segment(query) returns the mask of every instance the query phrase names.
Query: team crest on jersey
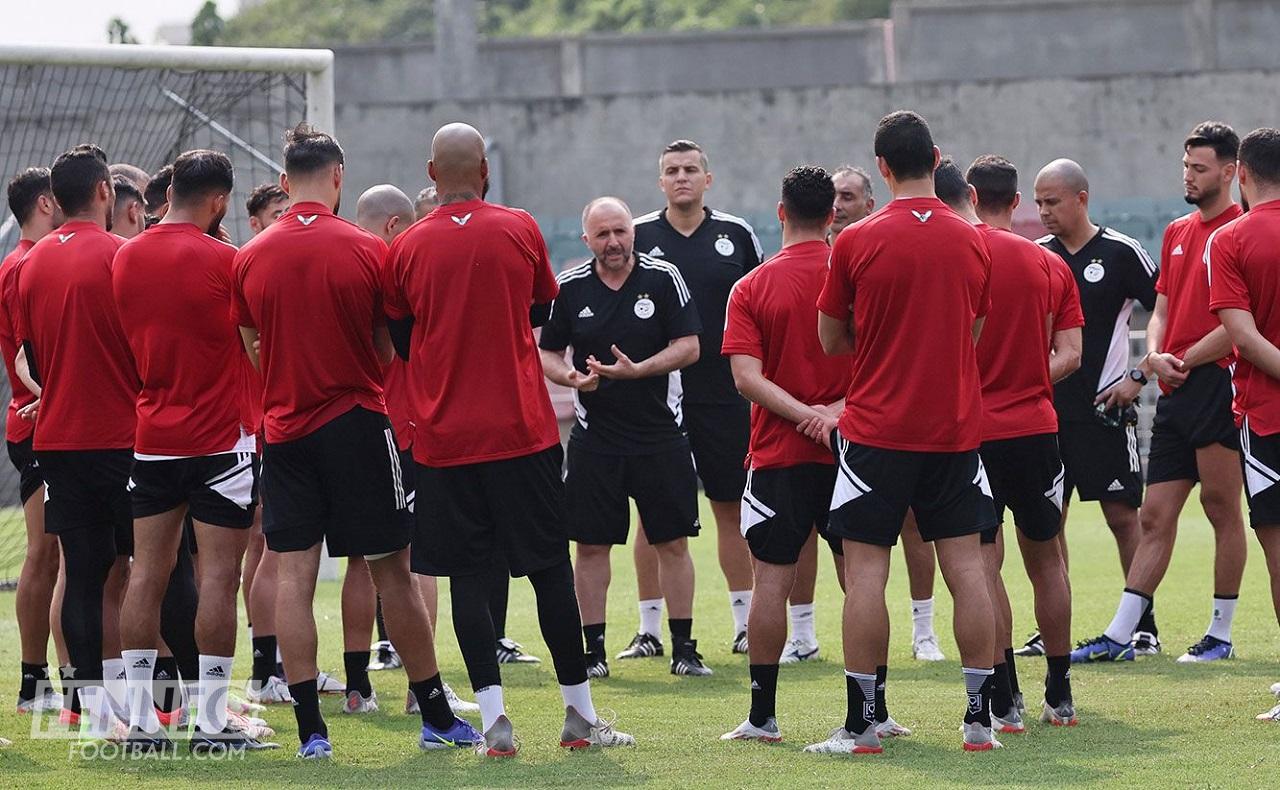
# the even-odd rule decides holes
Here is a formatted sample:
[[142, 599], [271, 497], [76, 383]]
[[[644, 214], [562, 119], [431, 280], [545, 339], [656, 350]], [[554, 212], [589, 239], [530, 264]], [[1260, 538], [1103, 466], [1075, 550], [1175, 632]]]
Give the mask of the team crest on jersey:
[[721, 234], [714, 244], [716, 251], [723, 256], [727, 257], [733, 254], [735, 250], [735, 246], [732, 241], [727, 235]]
[[1100, 258], [1093, 258], [1090, 263], [1083, 269], [1083, 276], [1086, 281], [1092, 283], [1096, 283], [1102, 280], [1105, 275], [1105, 269]]
[[640, 294], [634, 306], [634, 312], [637, 317], [643, 320], [652, 317], [655, 311], [655, 303], [649, 298], [648, 294]]
[[922, 224], [927, 222], [931, 217], [933, 212], [929, 210], [922, 213], [914, 210], [911, 212]]
[[306, 216], [298, 215], [298, 219], [304, 226], [308, 226], [314, 222], [319, 215], [314, 215]]
[[473, 213], [468, 213], [460, 217], [454, 216], [450, 218], [460, 227], [464, 227], [470, 219]]
[[58, 234], [59, 243], [64, 244], [71, 240], [76, 234], [73, 232], [68, 234]]

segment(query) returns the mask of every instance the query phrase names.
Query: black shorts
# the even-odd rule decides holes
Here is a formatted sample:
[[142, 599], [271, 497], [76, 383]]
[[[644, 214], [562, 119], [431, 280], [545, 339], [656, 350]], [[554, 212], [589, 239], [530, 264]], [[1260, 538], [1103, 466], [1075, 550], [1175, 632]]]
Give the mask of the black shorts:
[[749, 446], [750, 424], [750, 404], [743, 400], [737, 403], [721, 404], [683, 404], [683, 425], [688, 436], [697, 475], [709, 500], [717, 502], [736, 502], [740, 500], [746, 484], [745, 461]]
[[[1064, 470], [1058, 449], [1056, 434], [1048, 433], [984, 442], [980, 452], [992, 493], [998, 522], [1003, 524], [1006, 506], [1012, 513], [1014, 521], [1021, 533], [1031, 540], [1046, 541], [1054, 538], [1060, 533], [1064, 485]], [[994, 528], [983, 532], [983, 543], [994, 543], [998, 530]]]
[[29, 437], [21, 442], [8, 442], [8, 451], [11, 462], [19, 474], [19, 482], [20, 500], [23, 505], [44, 485], [44, 478], [32, 447], [33, 438]]
[[1065, 471], [1064, 486], [1064, 502], [1069, 501], [1073, 490], [1078, 491], [1080, 501], [1118, 501], [1135, 508], [1140, 507], [1142, 500], [1142, 480], [1135, 425], [1130, 424], [1112, 428], [1095, 421], [1061, 422], [1058, 434], [1058, 444]]
[[1199, 481], [1196, 450], [1213, 444], [1221, 444], [1233, 450], [1239, 450], [1239, 430], [1235, 427], [1232, 409], [1233, 394], [1230, 371], [1212, 363], [1193, 369], [1184, 383], [1167, 395], [1161, 395], [1157, 402], [1147, 466], [1147, 484], [1179, 480]]
[[1260, 436], [1250, 431], [1247, 418], [1239, 433], [1242, 465], [1251, 526], [1255, 528], [1280, 526], [1280, 470], [1280, 438], [1280, 434]]
[[133, 462], [132, 449], [111, 450], [35, 451], [46, 481], [45, 500], [45, 531], [50, 534], [58, 534], [79, 529], [102, 529], [112, 531], [117, 555], [131, 556], [133, 549], [132, 512], [128, 484]]
[[407, 507], [398, 452], [391, 426], [386, 415], [356, 407], [300, 439], [266, 445], [262, 481], [265, 499], [270, 502], [270, 519], [264, 519], [263, 532], [269, 549], [279, 552], [308, 550], [324, 539], [331, 557], [382, 555], [406, 548], [412, 535], [403, 513]]
[[803, 547], [814, 530], [829, 543], [835, 553], [842, 554], [842, 543], [829, 537], [827, 528], [836, 474], [835, 465], [808, 463], [787, 467], [749, 470], [741, 508], [741, 529], [753, 556], [759, 561], [779, 565], [791, 565], [797, 562]]
[[251, 527], [258, 494], [259, 461], [256, 454], [248, 452], [163, 460], [135, 460], [130, 486], [134, 518], [144, 518], [172, 511], [184, 504], [188, 506], [187, 518], [215, 526], [245, 529]]
[[613, 455], [584, 449], [571, 439], [568, 444], [565, 483], [565, 508], [567, 532], [570, 540], [591, 545], [620, 545], [626, 543], [630, 524], [629, 498], [634, 499], [647, 541], [656, 544], [698, 535], [699, 529], [697, 483], [693, 462], [687, 443], [675, 449], [644, 455]]
[[974, 534], [997, 525], [993, 500], [978, 450], [959, 452], [917, 452], [876, 448], [850, 442], [835, 430], [832, 442], [838, 468], [830, 509], [829, 533], [832, 537], [883, 546], [896, 545], [908, 508], [914, 512], [922, 539], [928, 541]]
[[506, 563], [513, 577], [524, 576], [568, 561], [568, 541], [564, 520], [563, 451], [558, 443], [541, 451], [514, 458], [448, 467], [416, 466], [416, 524], [410, 561], [414, 573], [435, 576], [464, 576], [490, 572], [496, 563]]

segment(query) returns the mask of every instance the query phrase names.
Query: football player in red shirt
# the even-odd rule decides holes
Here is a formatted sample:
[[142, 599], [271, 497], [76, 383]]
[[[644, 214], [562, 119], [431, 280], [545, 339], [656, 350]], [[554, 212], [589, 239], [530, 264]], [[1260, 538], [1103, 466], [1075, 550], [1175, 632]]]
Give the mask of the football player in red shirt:
[[[1214, 661], [1233, 657], [1232, 628], [1247, 552], [1241, 503], [1242, 476], [1239, 461], [1239, 439], [1232, 418], [1231, 341], [1209, 309], [1209, 284], [1204, 263], [1205, 245], [1215, 231], [1243, 214], [1231, 196], [1239, 142], [1236, 133], [1226, 124], [1204, 121], [1184, 141], [1183, 171], [1184, 197], [1197, 210], [1170, 223], [1164, 234], [1155, 308], [1146, 331], [1148, 353], [1137, 366], [1142, 376], [1158, 376], [1162, 393], [1157, 404], [1147, 468], [1147, 494], [1140, 513], [1142, 532], [1115, 618], [1101, 636], [1087, 641], [1074, 653], [1075, 660], [1088, 661], [1129, 657], [1119, 646], [1128, 645], [1171, 561], [1181, 511], [1196, 482], [1200, 483], [1200, 502], [1215, 532], [1213, 605], [1210, 623], [1203, 638], [1177, 660], [1181, 663]], [[1143, 383], [1130, 378], [1116, 385], [1122, 399], [1135, 398]]]
[[7, 300], [13, 294], [14, 272], [20, 259], [41, 239], [62, 224], [63, 215], [53, 196], [48, 168], [33, 166], [11, 179], [7, 191], [9, 209], [19, 224], [20, 236], [17, 247], [0, 262], [0, 348], [8, 374], [12, 393], [5, 424], [9, 457], [19, 476], [19, 491], [24, 513], [27, 542], [15, 600], [21, 652], [21, 684], [16, 708], [21, 712], [59, 710], [62, 701], [48, 683], [47, 646], [51, 632], [60, 662], [65, 664], [67, 656], [59, 622], [62, 597], [58, 540], [44, 531], [44, 480], [32, 448], [35, 421], [19, 414], [37, 400], [18, 377], [15, 364], [18, 349], [14, 337], [12, 313]]
[[[989, 306], [990, 260], [981, 233], [945, 206], [934, 194], [933, 172], [940, 158], [927, 125], [918, 114], [902, 111], [882, 118], [875, 135], [876, 162], [895, 199], [874, 216], [842, 232], [836, 241], [826, 282], [818, 301], [818, 327], [823, 349], [828, 355], [851, 355], [852, 381], [837, 431], [827, 437], [836, 448], [838, 470], [828, 530], [843, 540], [847, 586], [844, 621], [847, 710], [845, 725], [827, 740], [806, 748], [819, 753], [873, 753], [883, 750], [874, 728], [876, 668], [887, 648], [888, 618], [884, 603], [890, 548], [897, 540], [908, 508], [914, 510], [922, 538], [933, 542], [956, 605], [955, 629], [969, 701], [963, 725], [965, 750], [985, 751], [996, 747], [988, 707], [993, 672], [994, 626], [979, 533], [997, 523], [979, 452], [982, 430], [981, 387], [974, 346]], [[919, 337], [929, 337], [932, 365], [910, 364]]]
[[[1251, 526], [1264, 550], [1276, 616], [1280, 620], [1280, 485], [1280, 406], [1280, 251], [1280, 129], [1262, 128], [1249, 133], [1239, 144], [1238, 175], [1242, 199], [1250, 208], [1248, 213], [1217, 232], [1211, 242], [1206, 259], [1210, 284], [1210, 309], [1218, 313], [1239, 357], [1233, 376], [1236, 391], [1235, 408], [1241, 426], [1240, 439]], [[1280, 723], [1280, 704], [1256, 718]], [[1280, 682], [1271, 689], [1280, 695]]]
[[[415, 431], [416, 528], [412, 562], [415, 572], [450, 577], [454, 626], [481, 712], [485, 755], [510, 756], [516, 751], [513, 729], [504, 704], [488, 590], [493, 565], [505, 559], [514, 575], [528, 575], [537, 597], [540, 628], [551, 651], [567, 712], [560, 744], [572, 748], [635, 743], [597, 716], [591, 699], [563, 511], [562, 449], [532, 328], [545, 322], [557, 289], [542, 235], [529, 214], [483, 201], [488, 172], [482, 136], [469, 125], [457, 123], [442, 127], [433, 138], [428, 173], [436, 184], [441, 205], [394, 241], [385, 271], [386, 306], [400, 355], [411, 363], [410, 402]], [[473, 326], [484, 326], [485, 354], [476, 354]]]
[[76, 721], [81, 701], [90, 707], [96, 724], [108, 721], [109, 700], [102, 698], [104, 644], [109, 656], [118, 656], [118, 622], [105, 623], [103, 603], [108, 574], [123, 574], [132, 550], [132, 524], [127, 483], [132, 465], [134, 405], [139, 386], [133, 360], [117, 316], [111, 288], [111, 262], [123, 239], [108, 232], [114, 196], [105, 154], [95, 145], [81, 145], [59, 156], [50, 172], [53, 192], [67, 219], [57, 232], [40, 239], [18, 265], [12, 306], [16, 340], [23, 346], [18, 371], [27, 368], [33, 392], [42, 387], [33, 447], [47, 483], [45, 531], [58, 535], [67, 573], [61, 620], [75, 679], [82, 686], [69, 702], [69, 721]]
[[263, 372], [266, 439], [264, 487], [271, 508], [263, 527], [269, 549], [280, 554], [277, 602], [277, 626], [299, 730], [300, 758], [325, 758], [333, 753], [318, 702], [315, 624], [311, 609], [323, 540], [333, 556], [364, 556], [386, 604], [388, 626], [397, 642], [423, 717], [420, 746], [425, 749], [473, 746], [481, 737], [470, 725], [456, 718], [447, 705], [435, 657], [429, 617], [408, 569], [410, 525], [403, 515], [407, 507], [393, 431], [386, 415], [380, 366], [393, 354], [382, 311], [381, 270], [386, 247], [380, 239], [335, 215], [343, 182], [343, 150], [332, 137], [301, 123], [286, 136], [282, 184], [293, 204], [275, 225], [246, 244], [236, 256], [232, 308], [248, 351]]

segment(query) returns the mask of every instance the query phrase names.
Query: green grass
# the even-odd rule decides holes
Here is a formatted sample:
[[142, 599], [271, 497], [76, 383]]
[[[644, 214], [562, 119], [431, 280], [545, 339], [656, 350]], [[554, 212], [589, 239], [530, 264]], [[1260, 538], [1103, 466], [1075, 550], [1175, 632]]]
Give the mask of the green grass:
[[[296, 744], [290, 710], [276, 707], [267, 712], [285, 749], [219, 765], [190, 761], [142, 764], [69, 759], [66, 742], [28, 740], [29, 721], [3, 706], [0, 731], [16, 743], [0, 752], [0, 785], [29, 788], [104, 785], [110, 783], [160, 787], [239, 783], [279, 786], [548, 786], [771, 787], [777, 786], [990, 787], [1275, 787], [1280, 776], [1280, 726], [1255, 722], [1253, 716], [1275, 703], [1266, 688], [1280, 678], [1280, 632], [1271, 609], [1264, 566], [1254, 540], [1234, 632], [1241, 658], [1204, 667], [1175, 665], [1174, 658], [1200, 635], [1210, 613], [1212, 536], [1198, 506], [1189, 507], [1170, 574], [1156, 598], [1166, 654], [1127, 665], [1087, 666], [1074, 671], [1073, 682], [1082, 725], [1069, 730], [1034, 725], [996, 754], [968, 755], [961, 751], [956, 729], [965, 699], [949, 625], [951, 603], [943, 588], [938, 591], [938, 626], [949, 661], [931, 666], [910, 659], [910, 622], [904, 569], [897, 557], [888, 593], [894, 626], [888, 696], [894, 718], [916, 730], [912, 737], [889, 743], [883, 756], [853, 759], [801, 754], [800, 748], [842, 723], [844, 706], [839, 633], [839, 593], [827, 558], [822, 559], [817, 625], [826, 660], [782, 669], [778, 713], [787, 741], [775, 746], [719, 742], [717, 737], [744, 719], [748, 705], [745, 658], [729, 654], [730, 629], [725, 592], [710, 533], [694, 542], [699, 582], [694, 633], [716, 675], [708, 679], [674, 678], [663, 661], [612, 662], [613, 677], [594, 685], [597, 706], [617, 711], [621, 728], [638, 736], [637, 749], [568, 755], [556, 745], [563, 710], [550, 666], [508, 668], [504, 673], [508, 703], [524, 749], [514, 760], [483, 760], [469, 753], [419, 753], [415, 741], [416, 719], [399, 713], [406, 685], [401, 672], [371, 675], [385, 711], [354, 719], [339, 715], [336, 697], [323, 702], [337, 754], [328, 764], [302, 764], [291, 755]], [[1095, 506], [1076, 505], [1070, 522], [1076, 637], [1093, 636], [1109, 622], [1122, 583], [1113, 543]], [[610, 650], [623, 648], [637, 622], [629, 552], [617, 551], [611, 610]], [[341, 671], [337, 583], [322, 584], [318, 605], [322, 667]], [[509, 634], [545, 658], [527, 581], [514, 580]], [[16, 690], [17, 636], [11, 592], [0, 595], [0, 659], [7, 701]], [[1019, 634], [1030, 629], [1030, 589], [1014, 555], [1006, 572]], [[438, 643], [446, 679], [461, 691], [468, 686], [451, 629], [444, 627]], [[1028, 702], [1035, 701], [1044, 662], [1033, 660], [1018, 663]], [[248, 672], [247, 645], [241, 640], [236, 674]], [[446, 595], [441, 620], [448, 624]]]

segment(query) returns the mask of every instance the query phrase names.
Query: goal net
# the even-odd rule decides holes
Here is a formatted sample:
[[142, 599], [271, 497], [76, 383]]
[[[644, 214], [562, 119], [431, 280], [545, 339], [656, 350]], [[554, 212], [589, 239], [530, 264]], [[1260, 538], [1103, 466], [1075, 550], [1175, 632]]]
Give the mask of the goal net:
[[[257, 184], [277, 181], [283, 131], [305, 118], [324, 130], [333, 131], [332, 53], [327, 50], [302, 50], [118, 45], [92, 46], [0, 45], [0, 177], [4, 182], [28, 166], [50, 166], [58, 154], [81, 142], [97, 143], [112, 162], [133, 164], [152, 174], [187, 149], [211, 148], [228, 153], [235, 168], [235, 190], [225, 226], [238, 245], [250, 237], [244, 202]], [[16, 473], [6, 462], [0, 465], [0, 584], [15, 578], [25, 547]], [[0, 257], [17, 245], [19, 229], [0, 188]], [[9, 400], [7, 378], [0, 377], [0, 405]]]

